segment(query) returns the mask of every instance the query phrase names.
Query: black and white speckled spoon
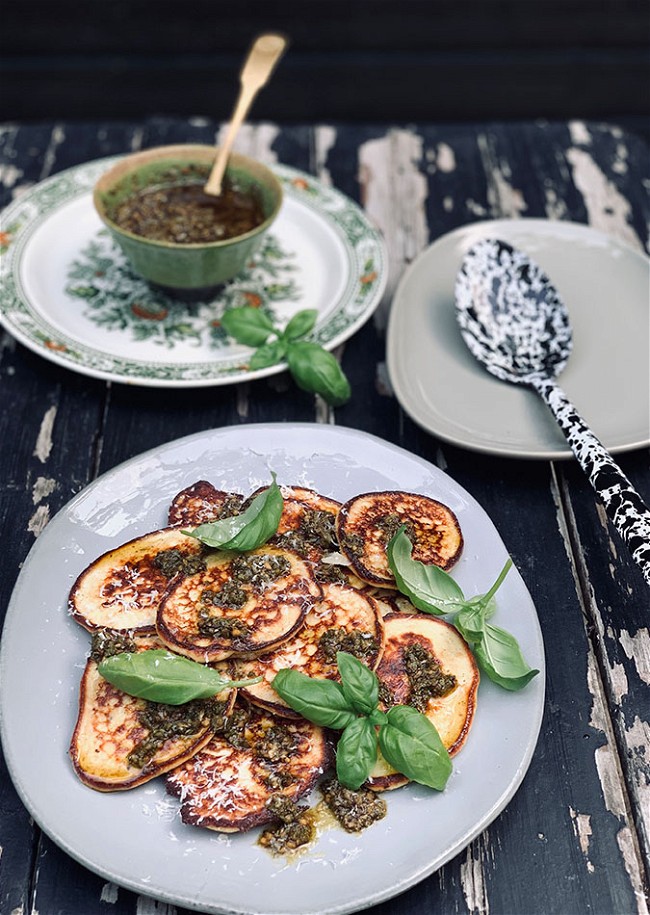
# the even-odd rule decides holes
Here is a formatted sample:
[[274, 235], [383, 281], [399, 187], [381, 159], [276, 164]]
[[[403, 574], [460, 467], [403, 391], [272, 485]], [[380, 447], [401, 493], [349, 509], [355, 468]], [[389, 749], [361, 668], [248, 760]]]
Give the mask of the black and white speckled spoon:
[[565, 367], [572, 348], [572, 334], [568, 313], [557, 292], [540, 268], [523, 252], [500, 240], [484, 239], [474, 245], [465, 255], [455, 287], [457, 316], [463, 339], [472, 353], [493, 375], [502, 380], [531, 387], [538, 392], [552, 411], [575, 455], [603, 502], [607, 513], [642, 570], [646, 580], [650, 585], [650, 511], [630, 482], [553, 379]]

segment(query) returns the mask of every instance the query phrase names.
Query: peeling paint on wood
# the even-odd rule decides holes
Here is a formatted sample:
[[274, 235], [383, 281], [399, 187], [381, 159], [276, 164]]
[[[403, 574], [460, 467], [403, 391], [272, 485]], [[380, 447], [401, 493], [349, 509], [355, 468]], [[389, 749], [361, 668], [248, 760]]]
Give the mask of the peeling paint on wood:
[[51, 406], [46, 412], [41, 423], [33, 455], [35, 457], [43, 463], [45, 463], [49, 457], [53, 446], [52, 435], [57, 409], [55, 406]]
[[329, 171], [326, 166], [328, 156], [336, 141], [337, 134], [335, 129], [329, 126], [317, 127], [314, 133], [314, 171], [320, 182], [331, 188], [333, 182]]
[[51, 494], [56, 489], [56, 482], [53, 478], [38, 477], [32, 489], [32, 500], [35, 505]]
[[588, 152], [577, 148], [567, 150], [567, 159], [572, 167], [574, 183], [582, 195], [588, 215], [589, 223], [593, 228], [618, 237], [637, 250], [643, 250], [643, 246], [631, 224], [631, 204], [605, 175]]
[[144, 136], [144, 130], [141, 128], [136, 128], [133, 133], [130, 145], [131, 151], [135, 152], [141, 150]]
[[650, 629], [639, 629], [633, 637], [625, 630], [621, 631], [618, 638], [622, 648], [628, 658], [633, 661], [639, 678], [647, 685], [650, 686]]
[[628, 871], [634, 891], [636, 903], [636, 915], [649, 915], [650, 910], [649, 905], [650, 901], [644, 889], [644, 876], [642, 871], [637, 864], [637, 851], [633, 835], [630, 829], [626, 827], [618, 832], [616, 838], [623, 859], [626, 863], [630, 861], [631, 867]]
[[[594, 754], [594, 758], [606, 808], [611, 813], [619, 820], [621, 827], [617, 834], [617, 843], [621, 852], [624, 867], [639, 903], [643, 902], [643, 871], [641, 851], [628, 818], [627, 805], [623, 787], [625, 782], [622, 776], [609, 721], [604, 709], [594, 659], [590, 655], [588, 669], [588, 684], [593, 697], [593, 704], [590, 725], [606, 734], [608, 742], [597, 748]], [[639, 740], [636, 753], [646, 754], [650, 739], [646, 725], [640, 729], [640, 734], [631, 737], [628, 733], [627, 741], [630, 751], [634, 753], [634, 741]], [[650, 778], [646, 778], [646, 790], [641, 792], [647, 798], [650, 791]], [[638, 910], [639, 915], [644, 914], [648, 909], [640, 904]]]
[[383, 362], [378, 363], [376, 373], [376, 389], [381, 396], [393, 397], [393, 391], [386, 363], [382, 361]]
[[528, 208], [521, 190], [514, 187], [511, 182], [511, 171], [508, 162], [499, 158], [495, 150], [493, 141], [488, 134], [479, 134], [477, 139], [487, 181], [487, 198], [492, 216], [502, 218], [519, 218]]
[[640, 801], [640, 808], [641, 812], [645, 811], [646, 818], [650, 818], [650, 724], [639, 717], [635, 716], [631, 725], [626, 728], [626, 735], [628, 750], [638, 772], [637, 784]]
[[[415, 132], [403, 130], [391, 130], [383, 137], [366, 142], [360, 146], [358, 159], [362, 204], [371, 219], [383, 233], [388, 251], [388, 281], [383, 301], [375, 313], [375, 324], [380, 330], [385, 327], [388, 307], [404, 267], [427, 246], [429, 238], [425, 208], [428, 189], [426, 177], [420, 170], [423, 153], [422, 139]], [[393, 176], [392, 181], [386, 181], [386, 174]]]
[[569, 131], [572, 143], [576, 145], [590, 145], [592, 140], [591, 135], [587, 126], [583, 121], [573, 121], [569, 123]]
[[42, 505], [38, 507], [29, 520], [27, 528], [37, 538], [49, 522], [50, 518], [50, 510], [48, 505]]
[[640, 862], [640, 853], [626, 820], [626, 812], [625, 801], [621, 786], [621, 781], [617, 774], [616, 761], [609, 745], [598, 747], [595, 753], [595, 761], [603, 792], [606, 807], [621, 822], [621, 829], [617, 834], [617, 840], [623, 859], [624, 866], [636, 893], [643, 885]]
[[[617, 707], [620, 707], [623, 699], [629, 692], [629, 686], [627, 674], [624, 665], [613, 660], [610, 662], [608, 654], [604, 653], [605, 662], [607, 666], [609, 681], [609, 687]], [[608, 635], [614, 639], [614, 634], [610, 631]]]
[[[630, 672], [626, 671], [623, 664], [610, 660], [611, 653], [604, 651], [602, 662], [608, 672], [607, 688], [613, 700], [611, 712], [614, 717], [619, 739], [624, 745], [629, 771], [629, 790], [635, 800], [635, 807], [646, 834], [650, 836], [650, 724], [635, 715], [631, 724], [626, 716], [625, 697], [630, 694]], [[622, 819], [627, 817], [623, 787], [625, 780], [621, 773], [618, 758], [613, 752], [608, 755], [601, 746], [596, 759], [597, 766], [607, 808]], [[605, 714], [604, 700], [597, 697], [601, 688], [594, 659], [590, 657], [588, 672], [588, 685], [594, 699], [590, 724], [608, 735], [608, 740], [613, 747], [615, 740], [610, 721]], [[640, 669], [646, 674], [647, 659], [643, 656], [646, 648], [643, 629], [639, 643], [631, 639], [627, 633], [622, 633], [618, 640], [622, 647], [627, 643], [632, 658], [639, 656]], [[600, 644], [604, 646], [607, 639], [616, 642], [616, 635], [611, 627], [604, 631], [599, 617], [597, 617]], [[614, 766], [614, 771], [608, 771], [608, 765]], [[614, 793], [615, 786], [619, 793]]]
[[119, 894], [119, 890], [118, 886], [112, 883], [106, 883], [102, 888], [100, 899], [103, 902], [111, 904], [115, 904], [117, 902]]
[[136, 915], [177, 915], [177, 910], [175, 906], [143, 896], [138, 896], [136, 906]]
[[[279, 133], [279, 128], [275, 125], [268, 123], [243, 124], [238, 133], [233, 148], [236, 151], [266, 163], [272, 163], [277, 162], [277, 156], [272, 147]], [[229, 125], [223, 124], [219, 130], [217, 136], [217, 144], [223, 143]]]
[[427, 150], [426, 156], [427, 168], [427, 172], [431, 174], [437, 171], [445, 173], [451, 173], [456, 169], [457, 165], [454, 150], [446, 143], [442, 142], [437, 144], [434, 148]]
[[65, 141], [65, 132], [61, 126], [56, 126], [52, 131], [50, 141], [44, 155], [43, 164], [40, 175], [40, 180], [42, 180], [51, 174], [56, 158], [58, 147]]
[[559, 220], [567, 218], [568, 208], [564, 199], [560, 197], [555, 189], [551, 187], [546, 187], [544, 192], [545, 194], [545, 210], [546, 214], [549, 219], [555, 219]]
[[594, 865], [589, 858], [589, 851], [590, 839], [592, 835], [591, 822], [591, 816], [584, 814], [580, 814], [570, 807], [569, 812], [572, 821], [575, 834], [579, 842], [581, 851], [585, 859], [586, 865], [588, 872], [593, 873], [594, 869]]
[[474, 915], [488, 915], [490, 909], [480, 846], [487, 838], [487, 830], [474, 842], [469, 845], [466, 851], [465, 860], [461, 863], [460, 870], [461, 885], [468, 910]]
[[456, 167], [456, 162], [453, 149], [447, 143], [441, 143], [437, 145], [436, 166], [440, 171], [448, 173], [454, 171]]
[[0, 184], [9, 189], [13, 188], [17, 183], [19, 179], [23, 176], [24, 172], [14, 166], [9, 164], [0, 166]]
[[[397, 899], [380, 903], [382, 913], [462, 913], [571, 911], [582, 913], [608, 910], [649, 915], [643, 880], [643, 855], [650, 832], [650, 731], [643, 703], [650, 683], [650, 645], [647, 619], [633, 626], [616, 602], [617, 594], [630, 603], [635, 596], [604, 517], [584, 486], [571, 486], [573, 470], [565, 462], [528, 464], [466, 454], [416, 430], [403, 410], [385, 410], [389, 379], [373, 333], [370, 352], [361, 368], [370, 379], [364, 399], [346, 409], [346, 425], [379, 433], [446, 469], [491, 510], [538, 606], [547, 650], [548, 702], [534, 763], [508, 813], [435, 875]], [[275, 145], [289, 164], [304, 164], [307, 149], [311, 168], [323, 183], [354, 189], [356, 179], [369, 216], [385, 233], [394, 271], [384, 309], [406, 264], [429, 243], [428, 216], [435, 237], [477, 218], [520, 215], [585, 221], [585, 206], [591, 224], [622, 237], [635, 226], [640, 238], [647, 229], [650, 182], [631, 151], [640, 148], [621, 131], [576, 121], [571, 126], [538, 124], [448, 128], [434, 123], [411, 129], [338, 126], [292, 127], [288, 134], [272, 125], [245, 126], [239, 140], [249, 154], [275, 162]], [[259, 384], [241, 385], [188, 414], [182, 392], [173, 393], [160, 411], [148, 395], [135, 390], [132, 399], [98, 384], [85, 386], [43, 370], [6, 334], [0, 341], [6, 400], [19, 406], [6, 412], [14, 430], [26, 414], [33, 420], [16, 438], [17, 452], [3, 481], [8, 509], [22, 518], [9, 574], [13, 573], [54, 510], [55, 494], [74, 491], [107, 460], [89, 447], [69, 461], [61, 450], [74, 445], [74, 411], [83, 410], [91, 433], [95, 416], [102, 416], [100, 443], [124, 433], [123, 453], [139, 453], [143, 421], [148, 440], [206, 429], [206, 422], [287, 421], [304, 417], [306, 397], [297, 398], [289, 373], [270, 377], [262, 399]], [[76, 125], [50, 131], [46, 125], [0, 130], [0, 190], [7, 199], [37, 181], [41, 172], [58, 170], [78, 161], [80, 136], [88, 158], [176, 139], [188, 124], [152, 118], [144, 127], [101, 126], [94, 137]], [[89, 874], [79, 881], [79, 866], [61, 854], [29, 863], [40, 832], [32, 824], [18, 836], [3, 833], [5, 875], [9, 873], [9, 848], [27, 861], [19, 890], [6, 905], [16, 915], [53, 909], [57, 900], [78, 914], [178, 915], [178, 910]], [[7, 782], [0, 790], [5, 827], [18, 803]], [[332, 424], [337, 413], [314, 397], [310, 418]], [[205, 119], [193, 119], [191, 129], [213, 143], [218, 125]], [[518, 524], [523, 503], [539, 522], [534, 538]], [[625, 455], [636, 474], [641, 456]], [[10, 882], [0, 871], [0, 898]], [[18, 480], [15, 467], [24, 468], [25, 480]]]
[[242, 419], [246, 419], [249, 414], [249, 389], [248, 384], [244, 383], [236, 386], [236, 408], [238, 416]]

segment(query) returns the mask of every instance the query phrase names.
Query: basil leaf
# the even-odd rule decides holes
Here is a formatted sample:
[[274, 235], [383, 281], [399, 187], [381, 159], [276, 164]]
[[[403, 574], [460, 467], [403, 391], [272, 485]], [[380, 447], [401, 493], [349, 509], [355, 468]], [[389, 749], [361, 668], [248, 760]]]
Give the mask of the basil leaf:
[[389, 565], [394, 575], [399, 590], [420, 610], [436, 615], [442, 615], [457, 609], [465, 604], [463, 591], [455, 580], [443, 570], [434, 565], [427, 565], [412, 559], [412, 545], [403, 525], [388, 543], [387, 554]]
[[275, 332], [274, 325], [268, 317], [257, 308], [250, 306], [231, 308], [223, 313], [221, 320], [221, 324], [226, 332], [238, 342], [245, 345], [256, 347], [265, 343], [271, 333]]
[[479, 603], [469, 602], [457, 615], [454, 620], [454, 625], [466, 641], [470, 643], [478, 642], [482, 639], [486, 625], [485, 618], [485, 612]]
[[492, 617], [496, 610], [496, 604], [494, 597], [497, 591], [503, 582], [513, 564], [512, 560], [509, 556], [502, 569], [494, 583], [487, 593], [481, 596], [476, 597], [472, 599], [471, 603], [475, 602], [480, 606], [484, 613], [484, 619], [488, 619]]
[[276, 482], [276, 474], [272, 473], [273, 480], [270, 486], [257, 495], [246, 509], [238, 515], [203, 524], [191, 531], [185, 529], [184, 533], [197, 539], [211, 547], [224, 550], [249, 551], [265, 543], [277, 531], [284, 504], [280, 489]]
[[351, 395], [350, 384], [334, 356], [315, 343], [309, 342], [291, 342], [287, 351], [287, 360], [290, 371], [296, 383], [300, 388], [309, 392], [319, 394], [332, 406], [338, 406], [348, 401]]
[[513, 691], [523, 688], [539, 671], [530, 667], [525, 660], [515, 637], [507, 631], [486, 622], [482, 639], [474, 646], [473, 651], [480, 666], [491, 680], [506, 689]]
[[261, 369], [276, 364], [282, 360], [286, 353], [286, 341], [277, 339], [258, 347], [249, 361], [249, 369], [254, 370]]
[[341, 679], [343, 691], [350, 705], [357, 713], [365, 715], [369, 714], [377, 708], [379, 697], [379, 683], [376, 674], [354, 656], [344, 652], [337, 652], [337, 664]]
[[338, 742], [336, 752], [336, 772], [338, 781], [345, 787], [356, 791], [367, 779], [377, 759], [377, 734], [374, 727], [366, 717], [357, 718], [346, 727]]
[[98, 668], [100, 675], [117, 688], [130, 695], [152, 701], [173, 705], [180, 705], [194, 699], [211, 697], [227, 689], [249, 685], [261, 681], [261, 677], [245, 680], [235, 681], [226, 679], [210, 667], [161, 649], [151, 649], [136, 653], [124, 652], [107, 658], [99, 663]]
[[287, 704], [310, 721], [320, 726], [338, 729], [343, 729], [355, 720], [355, 714], [343, 692], [341, 685], [335, 681], [311, 678], [303, 673], [294, 669], [287, 668], [279, 671], [272, 681], [272, 687]]
[[408, 706], [394, 706], [387, 713], [387, 723], [379, 730], [379, 746], [384, 757], [391, 766], [413, 781], [440, 790], [444, 788], [452, 770], [450, 757], [431, 721], [415, 709]]
[[308, 334], [314, 328], [319, 312], [315, 309], [304, 309], [295, 314], [290, 320], [282, 333], [282, 337], [286, 340], [292, 342]]
[[374, 725], [379, 726], [384, 725], [387, 721], [387, 717], [386, 713], [379, 710], [380, 709], [374, 709], [368, 716], [368, 720]]

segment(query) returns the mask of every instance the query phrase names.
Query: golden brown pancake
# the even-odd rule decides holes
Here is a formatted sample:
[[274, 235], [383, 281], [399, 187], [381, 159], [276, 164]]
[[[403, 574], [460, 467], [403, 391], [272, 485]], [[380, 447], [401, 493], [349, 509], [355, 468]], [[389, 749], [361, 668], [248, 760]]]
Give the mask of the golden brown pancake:
[[380, 612], [374, 600], [355, 589], [345, 585], [323, 584], [323, 599], [307, 615], [303, 626], [297, 634], [274, 651], [250, 661], [238, 661], [231, 667], [236, 678], [264, 677], [260, 683], [242, 689], [242, 693], [252, 702], [280, 715], [299, 718], [299, 714], [288, 707], [271, 686], [271, 682], [279, 670], [286, 668], [296, 669], [311, 677], [339, 680], [336, 658], [337, 646], [354, 654], [355, 644], [367, 653], [360, 658], [373, 669], [381, 657], [384, 641], [384, 629]]
[[[89, 658], [81, 680], [78, 717], [69, 750], [75, 771], [84, 784], [98, 791], [112, 791], [129, 789], [152, 779], [191, 757], [210, 740], [214, 730], [209, 703], [204, 703], [178, 707], [162, 706], [126, 694], [100, 676], [97, 662]], [[153, 746], [147, 753], [141, 742], [152, 736], [152, 722], [160, 727], [160, 720], [171, 714], [176, 718], [194, 716], [195, 726], [190, 734], [169, 737], [153, 751]], [[163, 647], [155, 636], [140, 636], [135, 638], [135, 647], [137, 651]], [[231, 690], [218, 696], [227, 709], [233, 706], [236, 691]], [[142, 762], [128, 760], [133, 752], [142, 754]]]
[[[412, 685], [407, 672], [404, 652], [411, 646], [420, 645], [438, 662], [442, 676], [454, 676], [456, 683], [445, 695], [429, 698], [424, 707], [420, 709], [435, 726], [442, 741], [451, 756], [461, 749], [468, 735], [476, 707], [479, 673], [474, 657], [455, 627], [442, 620], [427, 614], [412, 614], [396, 613], [383, 617], [386, 636], [384, 652], [376, 672], [382, 686], [382, 695], [390, 695], [390, 705], [408, 705], [413, 701]], [[398, 787], [409, 782], [407, 778], [394, 770], [380, 755], [367, 783], [373, 790], [384, 790]], [[385, 702], [379, 705], [385, 711]]]
[[105, 628], [122, 631], [155, 632], [155, 622], [159, 603], [171, 580], [192, 570], [202, 563], [203, 547], [197, 540], [174, 528], [165, 528], [134, 539], [102, 555], [82, 572], [73, 586], [69, 599], [69, 610], [76, 621], [89, 631]]
[[234, 513], [234, 509], [240, 507], [243, 502], [243, 496], [234, 493], [218, 490], [209, 482], [200, 480], [178, 493], [174, 498], [171, 504], [168, 517], [168, 525], [173, 526], [180, 526], [190, 529], [204, 523], [210, 522]]
[[355, 573], [364, 581], [381, 587], [396, 588], [393, 574], [389, 568], [386, 550], [387, 544], [402, 524], [406, 525], [408, 537], [413, 545], [412, 558], [426, 564], [434, 564], [445, 570], [451, 568], [459, 558], [463, 547], [463, 539], [457, 518], [447, 506], [426, 496], [398, 491], [386, 491], [359, 495], [351, 499], [342, 506], [337, 517], [337, 533], [341, 550], [349, 559]]
[[166, 776], [166, 785], [169, 793], [180, 798], [182, 822], [218, 831], [231, 832], [244, 831], [271, 821], [273, 817], [266, 804], [273, 795], [282, 794], [296, 801], [311, 790], [320, 776], [333, 763], [333, 750], [329, 739], [324, 730], [302, 719], [296, 721], [280, 720], [260, 709], [235, 707], [235, 716], [242, 714], [245, 718], [244, 725], [237, 728], [230, 739], [219, 733], [198, 753]]
[[325, 511], [337, 514], [341, 506], [340, 502], [308, 488], [297, 486], [283, 486], [281, 488], [283, 497], [299, 501], [311, 508], [320, 511]]
[[[269, 651], [293, 635], [303, 624], [306, 615], [321, 595], [321, 589], [312, 576], [309, 565], [294, 553], [267, 545], [244, 554], [218, 551], [206, 556], [206, 570], [187, 577], [171, 588], [161, 603], [155, 626], [161, 639], [170, 650], [204, 663], [219, 661], [234, 655], [248, 657]], [[245, 580], [250, 573], [252, 581]]]

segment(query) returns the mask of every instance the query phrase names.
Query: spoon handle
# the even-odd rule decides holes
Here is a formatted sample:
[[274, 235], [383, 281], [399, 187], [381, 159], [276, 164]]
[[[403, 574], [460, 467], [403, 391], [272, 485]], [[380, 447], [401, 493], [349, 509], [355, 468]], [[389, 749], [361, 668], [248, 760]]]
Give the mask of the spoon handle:
[[646, 580], [650, 585], [650, 510], [645, 504], [636, 490], [602, 444], [589, 428], [561, 388], [550, 378], [543, 376], [531, 376], [530, 382], [552, 411], [582, 468], [588, 475], [592, 485], [603, 501], [607, 514], [626, 543], [634, 559], [640, 567]]
[[286, 47], [286, 38], [278, 34], [265, 34], [258, 37], [253, 44], [240, 74], [240, 90], [235, 109], [230, 122], [225, 139], [219, 148], [213, 167], [204, 189], [207, 194], [217, 196], [221, 193], [223, 179], [229, 156], [237, 134], [259, 89], [266, 83]]

